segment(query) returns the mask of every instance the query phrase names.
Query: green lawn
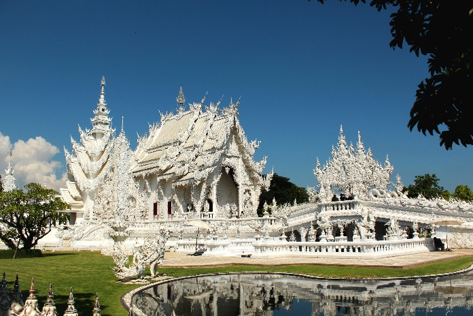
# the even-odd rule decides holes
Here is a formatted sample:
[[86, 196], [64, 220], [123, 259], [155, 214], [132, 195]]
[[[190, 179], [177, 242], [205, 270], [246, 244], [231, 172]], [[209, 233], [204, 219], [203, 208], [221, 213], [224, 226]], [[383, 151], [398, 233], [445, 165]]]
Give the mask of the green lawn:
[[[16, 274], [19, 275], [21, 289], [26, 300], [31, 278], [35, 277], [35, 286], [41, 309], [46, 300], [49, 284], [52, 283], [55, 296], [55, 300], [60, 316], [64, 313], [70, 287], [74, 288], [74, 295], [79, 315], [91, 315], [95, 298], [95, 292], [99, 295], [103, 316], [126, 316], [127, 314], [120, 303], [120, 297], [126, 292], [139, 286], [118, 284], [111, 269], [113, 263], [111, 257], [104, 257], [96, 252], [58, 252], [56, 253], [46, 253], [42, 258], [10, 259], [0, 259], [0, 273], [5, 271], [10, 291], [12, 289]], [[299, 273], [319, 276], [357, 278], [410, 276], [450, 272], [463, 269], [473, 264], [473, 256], [450, 260], [409, 269], [374, 268], [309, 265], [280, 266], [276, 267], [248, 266], [237, 266], [209, 268], [164, 268], [159, 271], [174, 277], [212, 273], [254, 271]]]

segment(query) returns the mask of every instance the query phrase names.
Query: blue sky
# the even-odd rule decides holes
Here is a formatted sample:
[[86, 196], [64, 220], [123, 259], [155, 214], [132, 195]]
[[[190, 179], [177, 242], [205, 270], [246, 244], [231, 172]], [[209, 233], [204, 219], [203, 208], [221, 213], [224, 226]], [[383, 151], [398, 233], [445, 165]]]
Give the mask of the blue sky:
[[[35, 173], [39, 182], [43, 173], [51, 185], [60, 183], [66, 168], [62, 147], [71, 148], [70, 136], [78, 140], [77, 124], [88, 129], [99, 96], [101, 76], [106, 75], [106, 98], [115, 127], [119, 129], [124, 115], [126, 133], [135, 149], [137, 136], [148, 132], [148, 123], [159, 122], [159, 114], [177, 109], [175, 99], [182, 85], [187, 102], [199, 101], [208, 90], [207, 102], [216, 102], [224, 95], [221, 107], [241, 96], [240, 120], [249, 139], [261, 139], [261, 145], [255, 156], [256, 161], [268, 155], [267, 172], [273, 166], [276, 173], [288, 177], [299, 186], [315, 186], [313, 171], [318, 156], [323, 164], [330, 157], [331, 147], [336, 144], [341, 124], [348, 141], [356, 142], [359, 130], [366, 147], [371, 147], [375, 157], [383, 163], [387, 153], [395, 168], [393, 176], [400, 173], [405, 185], [412, 183], [415, 175], [434, 173], [441, 179], [440, 184], [451, 191], [460, 183], [473, 187], [472, 148], [456, 147], [449, 152], [438, 145], [438, 137], [408, 131], [407, 124], [417, 85], [427, 76], [426, 59], [403, 50], [390, 48], [389, 12], [378, 12], [373, 7], [330, 1], [323, 5], [315, 1], [115, 1], [43, 1], [0, 1], [0, 132], [5, 144], [0, 153], [5, 157], [12, 147], [18, 180]], [[26, 168], [21, 167], [35, 159], [44, 161]], [[0, 157], [0, 167], [4, 168], [9, 158]], [[31, 154], [47, 148], [47, 154]], [[28, 156], [28, 146], [34, 147]]]

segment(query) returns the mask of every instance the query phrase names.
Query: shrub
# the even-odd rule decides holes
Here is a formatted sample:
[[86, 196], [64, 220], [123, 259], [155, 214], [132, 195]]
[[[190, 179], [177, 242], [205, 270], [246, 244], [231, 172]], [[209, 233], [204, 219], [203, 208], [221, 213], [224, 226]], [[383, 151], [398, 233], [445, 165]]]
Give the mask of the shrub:
[[[19, 259], [20, 258], [25, 258], [42, 257], [43, 255], [41, 251], [41, 250], [36, 249], [32, 250], [28, 250], [20, 249], [21, 250], [17, 250], [15, 258]], [[15, 249], [10, 249], [6, 250], [0, 250], [0, 259], [12, 259], [15, 253]]]

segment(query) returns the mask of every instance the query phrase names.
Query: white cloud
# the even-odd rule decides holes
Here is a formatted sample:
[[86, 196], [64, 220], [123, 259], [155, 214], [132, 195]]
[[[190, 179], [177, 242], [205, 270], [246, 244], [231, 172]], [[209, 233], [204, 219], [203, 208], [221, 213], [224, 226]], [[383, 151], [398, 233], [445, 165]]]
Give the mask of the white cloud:
[[15, 171], [14, 175], [17, 181], [16, 183], [19, 188], [25, 184], [35, 182], [45, 185], [56, 190], [64, 186], [66, 178], [66, 173], [62, 174], [58, 180], [56, 173], [62, 169], [62, 163], [53, 159], [54, 156], [59, 153], [59, 149], [40, 136], [35, 138], [31, 138], [26, 141], [19, 140], [12, 145], [9, 137], [0, 133], [0, 171], [4, 176], [4, 170], [8, 164], [9, 160], [9, 153], [12, 149], [12, 164]]

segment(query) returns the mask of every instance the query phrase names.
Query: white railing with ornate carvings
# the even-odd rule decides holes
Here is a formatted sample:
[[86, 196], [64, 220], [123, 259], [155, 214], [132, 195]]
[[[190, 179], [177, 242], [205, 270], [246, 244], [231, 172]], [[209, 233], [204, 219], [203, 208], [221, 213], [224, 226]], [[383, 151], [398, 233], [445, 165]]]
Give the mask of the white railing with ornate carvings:
[[320, 204], [322, 212], [323, 211], [334, 211], [341, 210], [339, 211], [346, 210], [355, 210], [359, 208], [360, 202], [355, 200], [346, 200], [344, 201], [335, 201], [326, 203], [322, 203]]
[[193, 252], [197, 249], [206, 249], [204, 256], [226, 256], [234, 255], [247, 254], [254, 253], [254, 249], [253, 244], [255, 240], [254, 238], [239, 238], [235, 239], [231, 238], [223, 238], [214, 236], [211, 238], [200, 238], [196, 240], [188, 239], [182, 239], [176, 242], [178, 252], [184, 252], [188, 253]]
[[198, 240], [192, 240], [188, 239], [184, 240], [179, 240], [176, 242], [177, 248], [178, 251], [192, 253], [199, 249], [204, 249], [206, 248], [205, 243], [207, 241], [201, 238], [196, 239]]
[[381, 241], [369, 240], [350, 242], [346, 241], [328, 242], [291, 242], [271, 240], [261, 240], [253, 243], [256, 257], [270, 257], [278, 255], [310, 257], [323, 257], [327, 256], [334, 257], [350, 257], [354, 258], [359, 257], [382, 257], [398, 255], [401, 253], [408, 254], [406, 253], [429, 251], [433, 250], [432, 240], [429, 238], [423, 238], [419, 239], [408, 239]]
[[343, 201], [338, 201], [316, 204], [312, 203], [302, 204], [298, 206], [295, 210], [290, 212], [290, 215], [287, 221], [289, 227], [293, 227], [302, 224], [317, 220], [316, 219], [316, 215], [321, 211], [331, 211], [329, 212], [338, 211], [357, 210], [360, 208], [361, 202], [356, 200], [347, 200]]

